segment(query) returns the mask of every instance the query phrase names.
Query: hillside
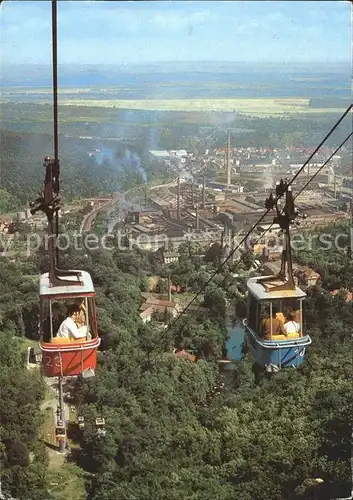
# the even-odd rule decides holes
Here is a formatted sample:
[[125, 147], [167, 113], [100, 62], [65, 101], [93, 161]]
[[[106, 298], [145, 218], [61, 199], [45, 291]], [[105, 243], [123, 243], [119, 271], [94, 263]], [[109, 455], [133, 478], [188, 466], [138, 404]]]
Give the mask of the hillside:
[[[313, 341], [303, 367], [256, 379], [254, 365], [247, 354], [232, 374], [221, 374], [217, 363], [225, 340], [225, 297], [236, 305], [244, 302], [232, 285], [231, 277], [218, 276], [219, 290], [209, 286], [204, 295], [210, 311], [207, 319], [202, 315], [186, 319], [164, 334], [155, 322], [145, 325], [139, 319], [141, 292], [146, 290], [148, 276], [162, 275], [165, 271], [150, 252], [99, 251], [85, 256], [82, 251], [70, 250], [62, 261], [63, 267], [84, 268], [91, 273], [97, 292], [99, 328], [102, 344], [96, 376], [93, 380], [75, 384], [70, 393], [77, 412], [85, 417], [84, 436], [77, 439], [68, 460], [75, 462], [82, 469], [72, 469], [81, 488], [84, 470], [87, 498], [94, 500], [151, 500], [190, 498], [194, 500], [326, 500], [349, 496], [351, 484], [350, 450], [352, 404], [351, 363], [351, 327], [353, 320], [352, 302], [346, 302], [343, 293], [334, 297], [324, 288], [309, 289], [306, 307], [306, 329]], [[0, 350], [3, 387], [1, 414], [3, 425], [2, 450], [3, 489], [21, 500], [27, 500], [29, 494], [45, 500], [52, 490], [53, 472], [49, 467], [45, 451], [36, 440], [36, 431], [40, 426], [39, 407], [43, 398], [42, 380], [27, 377], [16, 350], [16, 336], [25, 336], [34, 339], [37, 335], [38, 298], [34, 281], [26, 277], [44, 269], [39, 253], [24, 262], [0, 262]], [[184, 280], [188, 290], [206, 273], [199, 258], [185, 253], [170, 269], [173, 281]], [[200, 355], [197, 364], [171, 355], [171, 346], [192, 345], [197, 348]], [[104, 415], [107, 433], [105, 439], [98, 439], [94, 422], [97, 415]], [[320, 267], [331, 270], [331, 262], [322, 253]], [[78, 497], [73, 486], [74, 477], [70, 476], [70, 500]], [[342, 254], [342, 262], [350, 260], [347, 252]], [[30, 463], [29, 452], [35, 453], [35, 460]], [[208, 272], [212, 272], [213, 264], [207, 263]], [[29, 392], [24, 401], [23, 390]], [[227, 275], [232, 269], [223, 269]]]
[[[20, 133], [1, 131], [0, 136], [1, 150], [0, 154], [1, 176], [1, 187], [14, 197], [14, 204], [19, 203], [23, 205], [36, 198], [42, 186], [44, 173], [43, 164], [44, 157], [52, 154], [52, 136], [48, 134], [32, 133], [24, 132]], [[98, 164], [94, 158], [90, 158], [86, 146], [75, 139], [61, 138], [61, 187], [64, 197], [69, 200], [75, 198], [89, 197], [107, 193], [112, 193], [118, 189], [118, 182], [120, 174], [114, 164], [105, 162]]]

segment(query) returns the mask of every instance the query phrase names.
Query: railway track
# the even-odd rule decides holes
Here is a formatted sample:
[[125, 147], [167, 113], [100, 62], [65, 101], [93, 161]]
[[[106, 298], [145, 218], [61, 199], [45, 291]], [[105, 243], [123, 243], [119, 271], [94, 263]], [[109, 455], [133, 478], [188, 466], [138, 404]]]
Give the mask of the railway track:
[[90, 231], [95, 220], [100, 211], [104, 210], [110, 206], [114, 206], [119, 198], [117, 196], [116, 198], [99, 206], [92, 209], [89, 213], [85, 215], [81, 223], [79, 231], [80, 235], [81, 233]]

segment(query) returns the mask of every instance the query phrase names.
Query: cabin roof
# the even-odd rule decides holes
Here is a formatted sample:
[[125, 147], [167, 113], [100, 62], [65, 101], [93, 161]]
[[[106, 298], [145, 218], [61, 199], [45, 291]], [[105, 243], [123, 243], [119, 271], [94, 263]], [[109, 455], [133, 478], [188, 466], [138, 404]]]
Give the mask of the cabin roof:
[[[49, 287], [49, 273], [42, 274], [40, 277], [40, 296], [70, 295], [74, 295], [81, 296], [85, 294], [90, 294], [94, 293], [94, 288], [93, 283], [91, 277], [89, 273], [85, 271], [75, 270], [75, 272], [80, 273], [82, 283], [82, 286], [78, 281], [77, 285], [66, 285], [61, 286]], [[68, 277], [60, 276], [58, 277], [69, 281], [77, 278], [73, 276]]]
[[[296, 298], [303, 298], [307, 296], [298, 286], [293, 290], [266, 291], [266, 290], [262, 284], [257, 282], [260, 277], [252, 277], [247, 282], [247, 288], [250, 293], [258, 300], [271, 300], [275, 299]], [[273, 276], [268, 276], [268, 278], [273, 278]], [[262, 279], [266, 277], [261, 277]]]

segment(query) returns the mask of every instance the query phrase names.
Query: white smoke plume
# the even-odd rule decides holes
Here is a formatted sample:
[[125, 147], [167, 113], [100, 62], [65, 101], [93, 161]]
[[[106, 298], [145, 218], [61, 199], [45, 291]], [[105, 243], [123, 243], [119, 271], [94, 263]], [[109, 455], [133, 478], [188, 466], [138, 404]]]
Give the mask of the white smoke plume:
[[275, 181], [272, 170], [266, 170], [261, 174], [260, 179], [262, 182], [262, 187], [265, 189], [273, 189], [275, 186]]
[[184, 169], [185, 170], [180, 171], [179, 176], [183, 180], [192, 182], [193, 180], [193, 175], [188, 171]]

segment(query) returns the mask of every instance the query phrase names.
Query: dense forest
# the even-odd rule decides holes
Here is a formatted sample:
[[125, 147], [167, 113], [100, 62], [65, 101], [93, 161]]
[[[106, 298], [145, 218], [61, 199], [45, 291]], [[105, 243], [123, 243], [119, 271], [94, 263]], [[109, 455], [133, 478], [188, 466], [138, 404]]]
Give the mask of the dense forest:
[[297, 262], [305, 266], [309, 266], [319, 273], [323, 282], [324, 287], [330, 291], [341, 288], [349, 289], [352, 287], [353, 265], [352, 254], [353, 250], [351, 225], [351, 221], [328, 226], [324, 232], [320, 229], [316, 228], [306, 232], [306, 240], [312, 247], [310, 252], [305, 249], [295, 251], [295, 257]]
[[[147, 278], [155, 274], [165, 278], [170, 271], [173, 280], [190, 293], [204, 284], [218, 260], [218, 255], [206, 254], [205, 262], [186, 246], [178, 263], [164, 268], [158, 255], [138, 250], [83, 253], [72, 250], [63, 256], [63, 267], [83, 268], [90, 272], [97, 290], [98, 317], [102, 346], [95, 378], [82, 384], [79, 380], [71, 390], [74, 403], [87, 422], [83, 437], [67, 458], [85, 471], [87, 500], [137, 499], [254, 500], [330, 499], [349, 496], [351, 487], [350, 448], [353, 391], [351, 381], [351, 327], [353, 320], [353, 307], [343, 292], [334, 297], [330, 293], [330, 276], [341, 271], [332, 267], [331, 254], [322, 252], [319, 263], [321, 271], [328, 276], [321, 286], [307, 289], [306, 314], [307, 331], [314, 340], [303, 368], [255, 379], [251, 360], [246, 353], [233, 372], [220, 373], [217, 360], [221, 354], [226, 336], [226, 303], [238, 311], [243, 309], [244, 300], [231, 277], [225, 280], [225, 274], [234, 269], [227, 266], [212, 286], [206, 290], [200, 304], [208, 308], [209, 314], [184, 317], [163, 332], [156, 321], [143, 325], [138, 317], [142, 291], [147, 290]], [[43, 380], [26, 370], [21, 349], [24, 337], [37, 339], [37, 286], [35, 275], [46, 267], [41, 251], [22, 262], [0, 261], [0, 342], [2, 399], [1, 404], [1, 462], [3, 491], [21, 500], [59, 498], [51, 493], [49, 466], [40, 433], [41, 419], [40, 406], [44, 397]], [[173, 347], [194, 346], [200, 359], [195, 363], [171, 355]], [[97, 415], [105, 415], [107, 435], [99, 440], [93, 422]], [[346, 239], [338, 266], [352, 265]], [[240, 271], [245, 277], [252, 259]], [[308, 263], [318, 255], [307, 252]]]
[[[51, 135], [42, 134], [1, 132], [0, 136], [1, 146], [0, 160], [1, 166], [1, 183], [4, 196], [1, 199], [0, 209], [11, 209], [16, 203], [28, 206], [28, 202], [36, 199], [43, 180], [43, 161], [45, 156], [51, 155], [52, 147], [52, 139]], [[63, 144], [63, 151], [61, 157], [61, 164], [63, 171], [61, 187], [62, 193], [66, 199], [95, 196], [105, 193], [111, 193], [117, 190], [119, 177], [117, 169], [112, 164], [104, 164], [100, 165], [90, 158], [84, 146], [77, 141], [71, 141], [67, 139]], [[11, 194], [12, 200], [8, 201]]]
[[[109, 141], [101, 140], [96, 142], [81, 140], [77, 138], [60, 137], [61, 195], [66, 201], [115, 193], [119, 191], [125, 191], [134, 187], [155, 179], [162, 181], [168, 179], [169, 174], [161, 165], [152, 163], [150, 157], [139, 150], [141, 145], [136, 140], [130, 142], [122, 140], [113, 144]], [[44, 157], [51, 154], [52, 146], [52, 138], [47, 132], [39, 133], [2, 131], [0, 135], [1, 150], [0, 155], [1, 172], [0, 213], [5, 213], [28, 206], [29, 202], [37, 198], [43, 179], [43, 165]]]

